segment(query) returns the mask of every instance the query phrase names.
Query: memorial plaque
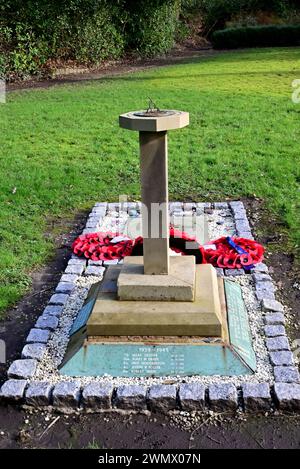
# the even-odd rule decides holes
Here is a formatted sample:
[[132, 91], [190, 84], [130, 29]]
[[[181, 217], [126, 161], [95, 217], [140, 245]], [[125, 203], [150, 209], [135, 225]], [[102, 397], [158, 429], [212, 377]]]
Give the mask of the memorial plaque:
[[98, 282], [91, 287], [83, 306], [80, 310], [74, 321], [72, 326], [69, 332], [69, 340], [68, 344], [67, 349], [62, 362], [60, 366], [62, 367], [80, 350], [83, 345], [87, 335], [87, 321], [91, 314], [94, 305], [98, 295], [101, 284], [101, 282]]
[[100, 281], [91, 287], [88, 295], [83, 306], [79, 312], [73, 323], [73, 324], [69, 333], [69, 336], [71, 336], [81, 329], [83, 327], [85, 327], [89, 317], [91, 313], [99, 292], [101, 285]]
[[223, 376], [244, 375], [252, 372], [248, 366], [238, 356], [232, 349], [221, 342], [220, 343], [206, 344], [167, 344], [155, 345], [132, 343], [98, 343], [88, 342], [88, 347], [82, 347], [60, 370], [60, 374], [71, 376], [101, 376], [105, 375], [125, 377], [152, 377], [168, 376], [219, 375]]
[[252, 340], [248, 317], [247, 311], [243, 300], [241, 288], [239, 284], [228, 280], [224, 280], [224, 284], [226, 297], [228, 322], [230, 341], [231, 344], [237, 352], [245, 361], [252, 370], [256, 370], [256, 360], [255, 353], [252, 346]]

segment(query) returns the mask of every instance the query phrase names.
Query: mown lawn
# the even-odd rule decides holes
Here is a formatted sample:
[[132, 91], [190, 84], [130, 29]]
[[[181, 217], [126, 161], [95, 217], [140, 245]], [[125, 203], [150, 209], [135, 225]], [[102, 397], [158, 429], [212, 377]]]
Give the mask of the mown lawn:
[[191, 124], [187, 129], [171, 132], [169, 140], [170, 157], [169, 162], [170, 199], [221, 200], [227, 197], [256, 196], [264, 199], [270, 209], [277, 214], [290, 234], [290, 248], [294, 249], [300, 242], [297, 229], [299, 202], [300, 104], [293, 104], [291, 81], [300, 77], [300, 48], [268, 49], [226, 53], [212, 58], [192, 60], [188, 63], [88, 83], [56, 87], [48, 89], [15, 92], [8, 95], [8, 103], [0, 105], [1, 153], [0, 276], [0, 308], [2, 312], [16, 301], [29, 287], [28, 274], [33, 267], [44, 262], [54, 246], [46, 235], [47, 217], [72, 217], [76, 210], [89, 207], [96, 201], [117, 200], [120, 193], [139, 197], [139, 166], [137, 133], [118, 128], [118, 115], [123, 112], [143, 108], [149, 95], [163, 108], [175, 108], [189, 111]]

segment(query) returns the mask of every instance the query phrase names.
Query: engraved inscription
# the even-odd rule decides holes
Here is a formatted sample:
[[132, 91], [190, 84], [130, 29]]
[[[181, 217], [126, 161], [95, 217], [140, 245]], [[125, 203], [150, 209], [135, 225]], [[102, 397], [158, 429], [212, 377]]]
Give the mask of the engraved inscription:
[[231, 344], [235, 346], [244, 359], [255, 368], [256, 359], [254, 351], [252, 347], [252, 341], [248, 319], [247, 311], [245, 307], [240, 286], [230, 281], [225, 281], [224, 283], [225, 287], [229, 326], [230, 338]]
[[183, 374], [185, 369], [185, 354], [179, 350], [181, 349], [175, 349], [171, 346], [147, 346], [145, 347], [139, 347], [132, 350], [124, 351], [123, 358], [123, 373], [126, 375], [152, 375], [159, 374], [165, 370], [168, 370], [168, 373], [176, 375], [177, 374]]

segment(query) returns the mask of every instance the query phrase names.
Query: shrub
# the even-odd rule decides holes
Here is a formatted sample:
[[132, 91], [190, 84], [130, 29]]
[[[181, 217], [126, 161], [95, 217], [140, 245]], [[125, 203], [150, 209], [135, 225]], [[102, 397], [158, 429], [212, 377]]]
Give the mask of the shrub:
[[149, 57], [166, 52], [171, 49], [174, 44], [176, 32], [178, 31], [178, 20], [180, 8], [180, 0], [141, 0], [138, 2], [132, 1], [127, 3], [129, 18], [127, 28], [127, 43], [130, 48], [136, 50], [140, 55]]
[[273, 25], [271, 26], [261, 26], [237, 28], [232, 28], [216, 31], [212, 34], [212, 38], [213, 47], [219, 49], [228, 48], [226, 49], [249, 47], [290, 46], [295, 46], [300, 45], [300, 26], [294, 25]]
[[295, 7], [297, 0], [182, 0], [182, 8], [186, 11], [200, 11], [203, 17], [203, 24], [206, 35], [210, 35], [214, 30], [224, 28], [227, 22], [236, 16], [249, 14], [250, 15], [259, 11], [263, 11], [272, 12], [280, 16], [286, 15], [291, 9]]
[[72, 42], [73, 54], [78, 61], [93, 64], [101, 62], [102, 60], [119, 58], [124, 51], [124, 39], [113, 23], [108, 10], [106, 9], [98, 12], [93, 16], [87, 20], [84, 24], [79, 26]]
[[178, 19], [180, 7], [180, 0], [115, 0], [65, 0], [51, 2], [43, 0], [9, 0], [4, 4], [0, 3], [0, 69], [5, 71], [8, 79], [15, 77], [24, 78], [28, 75], [39, 73], [47, 61], [73, 60], [90, 65], [97, 64], [103, 60], [120, 57], [125, 51], [134, 49], [140, 56], [152, 56], [167, 51], [173, 46], [176, 34], [185, 35], [184, 30], [178, 28]]
[[25, 78], [31, 75], [37, 74], [47, 60], [47, 46], [42, 37], [37, 38], [35, 34], [31, 28], [25, 25], [17, 23], [13, 29], [6, 26], [0, 26], [0, 48], [1, 52], [0, 67], [2, 74], [9, 78]]
[[58, 1], [40, 0], [7, 0], [0, 2], [0, 74], [5, 74], [8, 79], [21, 78], [40, 73], [47, 69], [46, 65], [61, 61], [72, 60], [90, 65], [97, 64], [103, 60], [120, 57], [126, 51], [135, 52], [141, 56], [151, 57], [169, 51], [176, 40], [181, 41], [188, 37], [195, 41], [204, 34], [209, 37], [215, 29], [225, 29], [227, 21], [241, 19], [240, 26], [244, 26], [244, 17], [247, 24], [256, 21], [257, 11], [272, 13], [286, 23], [299, 21], [299, 0], [84, 0], [62, 0]]

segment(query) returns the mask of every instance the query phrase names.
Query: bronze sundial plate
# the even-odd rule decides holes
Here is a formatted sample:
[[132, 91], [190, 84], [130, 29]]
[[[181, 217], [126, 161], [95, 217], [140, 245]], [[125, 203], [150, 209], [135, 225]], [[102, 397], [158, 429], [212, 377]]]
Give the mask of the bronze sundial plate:
[[126, 113], [119, 116], [119, 123], [120, 127], [130, 130], [149, 132], [158, 132], [182, 128], [189, 124], [189, 113], [187, 112], [175, 110], [155, 110], [153, 111], [141, 110]]
[[147, 110], [145, 111], [140, 111], [134, 112], [134, 115], [138, 117], [164, 117], [172, 115], [176, 114], [175, 113], [175, 111], [169, 110]]

